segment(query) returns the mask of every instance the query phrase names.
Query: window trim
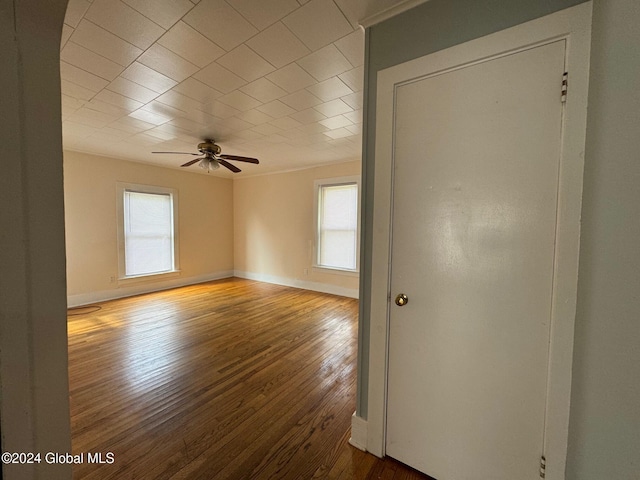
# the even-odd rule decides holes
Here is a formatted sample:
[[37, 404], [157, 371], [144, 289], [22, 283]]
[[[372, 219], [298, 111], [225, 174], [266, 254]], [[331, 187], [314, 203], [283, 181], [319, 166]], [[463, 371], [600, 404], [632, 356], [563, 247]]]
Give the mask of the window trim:
[[[360, 246], [361, 200], [361, 182], [359, 174], [351, 176], [346, 176], [322, 179], [314, 180], [314, 233], [312, 267], [314, 271], [319, 272], [328, 273], [351, 276], [358, 276], [360, 271]], [[327, 187], [349, 185], [357, 185], [357, 202], [356, 209], [357, 213], [356, 226], [356, 250], [355, 254], [356, 268], [352, 269], [337, 267], [326, 266], [319, 263], [320, 244], [320, 193], [322, 187]]]
[[[118, 263], [118, 285], [123, 284], [138, 283], [151, 280], [164, 279], [170, 277], [179, 275], [180, 271], [179, 266], [179, 244], [178, 211], [179, 200], [178, 195], [178, 190], [174, 188], [130, 183], [124, 182], [116, 182], [117, 231]], [[172, 202], [173, 242], [173, 269], [163, 272], [152, 273], [136, 275], [126, 275], [125, 256], [124, 202], [124, 197], [126, 191], [131, 192], [162, 195], [170, 195]]]

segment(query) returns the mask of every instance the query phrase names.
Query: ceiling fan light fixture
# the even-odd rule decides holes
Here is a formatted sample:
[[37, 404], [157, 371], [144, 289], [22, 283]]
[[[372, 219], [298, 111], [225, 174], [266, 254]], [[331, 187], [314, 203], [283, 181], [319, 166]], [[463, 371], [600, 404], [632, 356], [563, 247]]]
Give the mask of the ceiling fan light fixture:
[[216, 170], [220, 168], [220, 164], [213, 158], [204, 158], [200, 161], [199, 165], [200, 167], [208, 172], [210, 172]]

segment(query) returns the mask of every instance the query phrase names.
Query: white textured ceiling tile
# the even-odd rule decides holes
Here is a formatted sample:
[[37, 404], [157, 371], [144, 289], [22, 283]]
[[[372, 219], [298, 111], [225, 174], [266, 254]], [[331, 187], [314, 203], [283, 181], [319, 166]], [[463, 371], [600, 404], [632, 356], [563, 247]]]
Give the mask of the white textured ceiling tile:
[[96, 92], [76, 84], [63, 79], [61, 79], [61, 93], [70, 97], [75, 98], [81, 100], [87, 101], [91, 99], [95, 96]]
[[248, 141], [257, 140], [264, 137], [264, 134], [259, 133], [252, 130], [245, 130], [238, 132], [234, 135]]
[[268, 123], [264, 124], [258, 125], [250, 129], [252, 131], [259, 132], [257, 133], [262, 133], [264, 135], [271, 135], [282, 131], [282, 129]]
[[113, 116], [120, 117], [128, 115], [133, 109], [129, 110], [124, 108], [97, 100], [94, 98], [86, 104], [87, 108], [105, 113]]
[[214, 89], [202, 82], [192, 77], [190, 77], [173, 88], [173, 90], [195, 100], [199, 101], [202, 104], [208, 104], [224, 94]]
[[126, 110], [130, 112], [139, 108], [145, 104], [124, 96], [118, 93], [110, 91], [105, 89], [98, 93], [94, 98], [95, 100], [109, 104]]
[[143, 51], [139, 48], [97, 25], [85, 19], [80, 22], [80, 23], [71, 37], [71, 41], [86, 48], [123, 66], [127, 66], [139, 56]]
[[256, 27], [260, 30], [262, 30], [298, 8], [299, 6], [296, 0], [228, 0], [229, 3]]
[[63, 24], [62, 34], [61, 39], [60, 50], [62, 50], [71, 36], [75, 30], [75, 29], [66, 24]]
[[124, 3], [119, 0], [94, 0], [87, 12], [85, 18], [113, 33], [128, 42], [144, 50], [148, 48], [164, 33], [164, 29]]
[[364, 31], [359, 28], [350, 34], [334, 42], [334, 44], [349, 61], [354, 67], [362, 66], [364, 63]]
[[292, 63], [266, 76], [267, 79], [290, 93], [292, 93], [314, 84], [317, 81], [308, 73], [296, 63]]
[[342, 128], [347, 126], [352, 125], [352, 122], [343, 115], [337, 115], [339, 116], [331, 117], [317, 122], [323, 125], [330, 129]]
[[85, 48], [69, 40], [60, 54], [61, 60], [107, 80], [112, 81], [125, 69], [120, 65]]
[[172, 119], [178, 117], [187, 117], [187, 113], [184, 111], [165, 104], [161, 102], [156, 99], [148, 103], [142, 107], [141, 106], [141, 110], [145, 110]]
[[[355, 30], [355, 28], [360, 28], [359, 20], [367, 15], [363, 15], [363, 3], [365, 7], [374, 3], [370, 0], [364, 2], [357, 0], [333, 0]], [[383, 5], [379, 7], [379, 11], [387, 7]], [[400, 3], [400, 1], [392, 0], [396, 3]]]
[[253, 81], [275, 70], [272, 65], [245, 45], [241, 45], [218, 59], [217, 62], [218, 63], [237, 75], [249, 82]]
[[341, 97], [341, 100], [351, 107], [352, 109], [357, 110], [363, 108], [363, 99], [362, 92], [358, 92], [352, 94]]
[[61, 60], [60, 65], [60, 75], [61, 79], [74, 83], [90, 90], [96, 93], [104, 88], [109, 82], [106, 80], [65, 62]]
[[329, 128], [319, 123], [311, 123], [313, 124], [309, 124], [299, 127], [301, 131], [309, 134], [316, 133], [321, 133], [329, 130]]
[[173, 129], [168, 130], [176, 134], [181, 131], [184, 133], [191, 131], [198, 130], [204, 125], [189, 119], [184, 118], [178, 117], [180, 118], [171, 119], [167, 124], [176, 127], [179, 130]]
[[218, 98], [218, 101], [237, 109], [241, 111], [245, 111], [250, 110], [257, 107], [261, 105], [261, 102], [245, 94], [237, 90]]
[[293, 93], [281, 98], [280, 101], [281, 101], [292, 108], [298, 111], [301, 111], [319, 104], [322, 103], [322, 100], [305, 90], [300, 90], [300, 91]]
[[291, 119], [292, 118], [303, 124], [308, 124], [312, 123], [317, 122], [326, 118], [323, 114], [312, 108], [310, 108], [296, 113], [291, 115]]
[[182, 19], [183, 20], [218, 45], [227, 51], [231, 50], [247, 40], [256, 34], [258, 30], [227, 3], [223, 0], [203, 0]]
[[332, 0], [311, 0], [311, 1], [287, 16], [282, 21], [307, 47], [314, 51], [335, 41], [348, 34], [354, 30], [352, 26]]
[[343, 115], [350, 120], [353, 124], [358, 124], [362, 123], [362, 117], [363, 113], [361, 108], [352, 112], [348, 112], [344, 114]]
[[107, 126], [100, 130], [102, 132], [113, 137], [120, 138], [126, 138], [132, 135], [131, 133], [130, 133]]
[[146, 122], [127, 116], [125, 116], [113, 122], [108, 126], [118, 129], [129, 132], [136, 133], [153, 128], [155, 125]]
[[342, 97], [353, 93], [353, 91], [337, 77], [332, 77], [324, 81], [307, 87], [307, 90], [323, 101], [327, 101]]
[[210, 104], [203, 106], [203, 112], [223, 119], [239, 114], [240, 110], [218, 101], [215, 101]]
[[180, 82], [191, 76], [200, 69], [198, 67], [170, 50], [158, 44], [155, 44], [141, 55], [138, 60], [141, 63], [179, 82]]
[[228, 93], [239, 88], [247, 83], [245, 80], [215, 62], [214, 62], [194, 75], [196, 79], [223, 93]]
[[351, 125], [344, 127], [346, 128], [350, 131], [355, 134], [361, 134], [362, 132], [362, 125], [360, 124], [354, 124], [356, 125]]
[[83, 100], [68, 96], [69, 95], [61, 94], [61, 103], [63, 107], [73, 111], [77, 110], [86, 104], [87, 102]]
[[271, 116], [275, 118], [279, 118], [284, 116], [291, 115], [297, 111], [286, 105], [278, 100], [273, 101], [258, 107], [258, 110]]
[[67, 137], [79, 138], [83, 138], [88, 136], [96, 132], [96, 128], [80, 123], [75, 122], [68, 120], [63, 123], [62, 127], [63, 131], [63, 136], [66, 140]]
[[314, 108], [328, 117], [330, 117], [350, 112], [354, 110], [341, 100], [337, 99], [319, 105], [314, 107]]
[[180, 21], [169, 30], [159, 39], [157, 43], [174, 52], [200, 68], [204, 67], [225, 53], [225, 51], [200, 33], [184, 22]]
[[158, 138], [158, 139], [166, 141], [175, 139], [176, 135], [163, 130], [160, 130], [157, 126], [156, 128], [145, 131], [146, 135]]
[[247, 45], [276, 67], [280, 68], [310, 53], [310, 51], [283, 23], [277, 22], [248, 41]]
[[[183, 111], [187, 111], [200, 108], [201, 103], [174, 90], [171, 90], [157, 97], [156, 101]], [[212, 97], [211, 101], [214, 99]]]
[[255, 109], [247, 111], [239, 114], [235, 116], [240, 119], [250, 123], [253, 125], [257, 125], [269, 122], [274, 118], [266, 114]]
[[281, 117], [283, 118], [276, 119], [270, 122], [269, 123], [275, 126], [284, 130], [290, 130], [302, 126], [302, 123], [295, 120], [290, 117]]
[[352, 69], [352, 65], [339, 51], [333, 44], [331, 44], [304, 57], [296, 62], [311, 75], [319, 81], [322, 81], [345, 72]]
[[339, 129], [331, 130], [323, 133], [325, 135], [331, 138], [336, 139], [345, 137], [353, 135], [354, 134], [347, 129], [345, 128], [341, 128]]
[[278, 133], [273, 133], [275, 134], [271, 134], [264, 137], [264, 141], [274, 144], [280, 144], [286, 142], [288, 139]]
[[156, 125], [160, 125], [166, 123], [172, 119], [146, 110], [140, 109], [129, 114], [130, 117], [149, 123]]
[[240, 90], [248, 95], [249, 95], [263, 103], [267, 103], [277, 99], [287, 94], [287, 92], [270, 81], [265, 78], [260, 78], [242, 87]]
[[343, 73], [338, 76], [352, 91], [357, 92], [363, 90], [364, 80], [364, 66], [360, 66], [353, 69]]
[[240, 119], [236, 117], [229, 117], [224, 120], [224, 125], [229, 128], [233, 131], [240, 131], [249, 129], [253, 127], [253, 124]]
[[73, 28], [77, 27], [83, 17], [92, 3], [87, 0], [69, 0], [64, 20], [64, 23], [68, 25]]
[[101, 128], [112, 122], [116, 119], [114, 116], [101, 112], [82, 107], [69, 117], [69, 120], [75, 122], [82, 123], [95, 128]]
[[194, 6], [189, 0], [122, 0], [127, 4], [162, 27], [168, 29], [173, 25]]
[[138, 62], [133, 62], [120, 76], [123, 77], [158, 93], [163, 93], [169, 90], [177, 84], [176, 81]]
[[110, 83], [107, 89], [132, 99], [143, 103], [147, 103], [156, 98], [159, 94], [156, 92], [129, 80], [119, 77]]

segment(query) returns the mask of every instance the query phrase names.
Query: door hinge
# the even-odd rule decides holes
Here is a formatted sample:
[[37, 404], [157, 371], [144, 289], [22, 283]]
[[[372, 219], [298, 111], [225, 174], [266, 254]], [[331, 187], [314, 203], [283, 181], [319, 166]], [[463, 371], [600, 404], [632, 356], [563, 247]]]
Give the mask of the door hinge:
[[544, 455], [543, 454], [540, 458], [540, 478], [544, 479], [546, 475], [546, 459]]
[[568, 72], [564, 72], [562, 80], [561, 95], [561, 101], [562, 103], [566, 103], [567, 92], [568, 90]]

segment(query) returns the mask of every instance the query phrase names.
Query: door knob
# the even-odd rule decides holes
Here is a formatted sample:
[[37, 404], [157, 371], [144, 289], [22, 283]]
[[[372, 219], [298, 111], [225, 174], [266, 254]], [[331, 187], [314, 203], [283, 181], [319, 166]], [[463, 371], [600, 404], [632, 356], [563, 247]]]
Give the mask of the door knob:
[[396, 296], [395, 301], [396, 305], [401, 306], [403, 306], [407, 304], [408, 302], [408, 296], [403, 293], [401, 293]]

